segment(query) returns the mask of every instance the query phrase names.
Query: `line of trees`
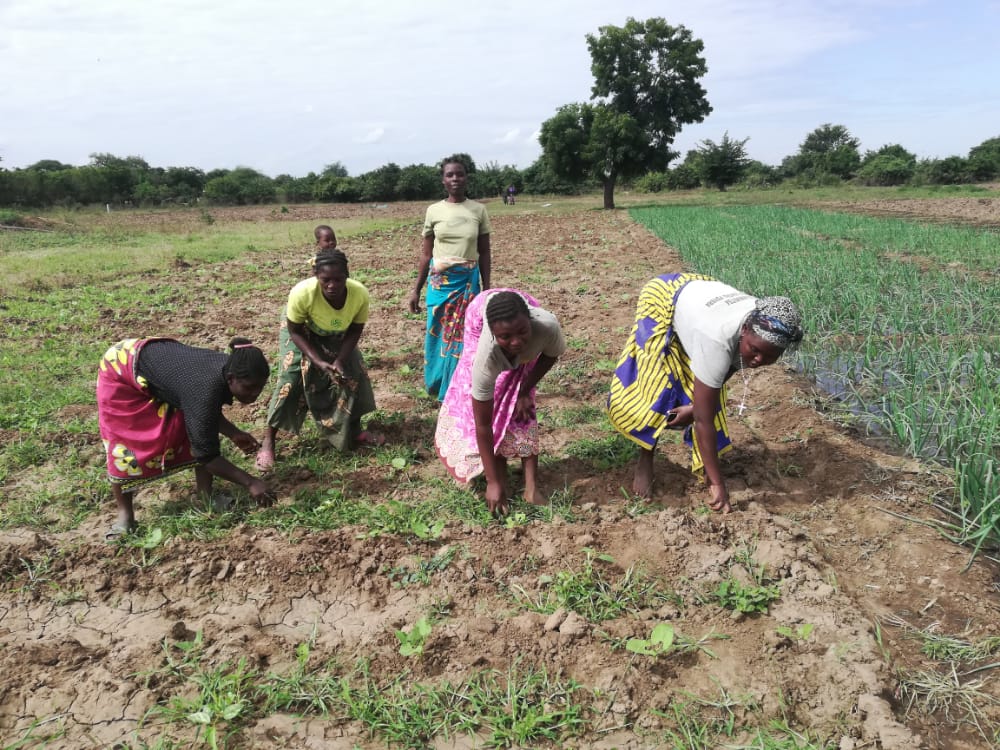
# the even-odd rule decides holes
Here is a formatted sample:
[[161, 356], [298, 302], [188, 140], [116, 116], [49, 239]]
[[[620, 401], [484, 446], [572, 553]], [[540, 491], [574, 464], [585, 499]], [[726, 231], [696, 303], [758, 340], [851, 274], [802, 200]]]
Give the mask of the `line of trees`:
[[[140, 156], [119, 157], [95, 152], [86, 166], [75, 166], [45, 159], [23, 169], [7, 170], [0, 168], [0, 207], [36, 207], [98, 205], [164, 206], [203, 203], [218, 205], [319, 202], [387, 202], [401, 200], [433, 200], [443, 196], [439, 166], [417, 164], [401, 167], [392, 163], [353, 177], [339, 161], [326, 166], [321, 172], [299, 177], [283, 174], [272, 178], [250, 167], [206, 171], [193, 167], [152, 167]], [[473, 197], [495, 197], [512, 184], [519, 193], [552, 194], [571, 194], [589, 187], [557, 177], [541, 158], [525, 170], [491, 161], [478, 166], [470, 156], [464, 155], [470, 167], [469, 194]]]
[[808, 134], [795, 154], [788, 156], [776, 167], [749, 159], [746, 152], [747, 139], [733, 140], [727, 132], [719, 143], [707, 140], [688, 152], [684, 160], [671, 169], [660, 172], [649, 172], [635, 181], [633, 188], [642, 192], [711, 187], [724, 190], [732, 186], [763, 188], [787, 184], [802, 187], [833, 185], [847, 182], [868, 186], [910, 186], [967, 184], [1000, 179], [1000, 137], [991, 138], [972, 148], [966, 157], [954, 156], [941, 159], [922, 159], [899, 144], [889, 144], [861, 153], [859, 140], [843, 125], [824, 124]]
[[[519, 194], [575, 194], [603, 188], [607, 206], [615, 180], [639, 192], [652, 193], [703, 187], [724, 190], [733, 187], [756, 189], [788, 184], [803, 188], [845, 182], [873, 186], [969, 184], [1000, 179], [1000, 137], [989, 138], [971, 149], [967, 155], [923, 160], [897, 143], [861, 153], [859, 141], [842, 125], [823, 124], [805, 137], [797, 152], [773, 167], [747, 157], [747, 139], [736, 140], [725, 133], [719, 141], [704, 140], [673, 167], [640, 171], [634, 166], [616, 171], [614, 179], [600, 179], [594, 170], [560, 163], [572, 149], [566, 142], [555, 151], [554, 166], [544, 155], [524, 171], [492, 162], [477, 166], [470, 156], [470, 196], [481, 198], [499, 196], [507, 186], [514, 185]], [[150, 207], [202, 204], [225, 205], [320, 202], [387, 202], [399, 200], [435, 200], [442, 195], [439, 167], [419, 164], [402, 167], [392, 163], [353, 177], [339, 161], [301, 178], [283, 174], [273, 178], [247, 167], [208, 171], [192, 167], [152, 167], [139, 156], [117, 157], [110, 154], [92, 154], [90, 164], [78, 167], [46, 159], [23, 169], [0, 170], [0, 206], [14, 208], [113, 204]], [[578, 118], [584, 105], [565, 105], [549, 123], [565, 126], [564, 118]], [[567, 141], [580, 133], [568, 125], [562, 132]]]

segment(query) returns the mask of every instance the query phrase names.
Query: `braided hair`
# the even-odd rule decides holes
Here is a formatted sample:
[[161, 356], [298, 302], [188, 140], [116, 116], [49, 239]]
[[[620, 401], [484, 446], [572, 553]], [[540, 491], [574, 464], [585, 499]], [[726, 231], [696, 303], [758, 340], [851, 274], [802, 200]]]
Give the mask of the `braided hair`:
[[268, 380], [270, 373], [270, 368], [264, 353], [248, 339], [243, 337], [234, 337], [229, 344], [230, 355], [223, 369], [224, 376], [232, 375], [236, 379], [253, 382], [262, 382]]
[[518, 293], [511, 291], [500, 291], [491, 295], [487, 303], [485, 312], [487, 323], [490, 327], [499, 322], [505, 322], [513, 320], [522, 315], [530, 317], [529, 308], [524, 298]]
[[349, 264], [347, 256], [340, 249], [330, 248], [319, 251], [314, 257], [312, 261], [313, 269], [314, 273], [318, 272], [321, 267], [328, 266], [337, 266], [341, 268], [347, 277], [349, 277]]

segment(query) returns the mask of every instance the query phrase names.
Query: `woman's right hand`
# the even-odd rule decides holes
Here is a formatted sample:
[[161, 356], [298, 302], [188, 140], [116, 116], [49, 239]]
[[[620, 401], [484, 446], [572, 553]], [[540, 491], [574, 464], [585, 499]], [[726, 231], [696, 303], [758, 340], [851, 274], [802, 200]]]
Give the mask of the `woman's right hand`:
[[508, 509], [508, 502], [506, 494], [506, 488], [503, 482], [488, 482], [486, 490], [486, 500], [489, 511], [494, 515], [506, 515]]
[[732, 510], [729, 498], [728, 490], [724, 484], [718, 485], [712, 484], [709, 488], [712, 499], [709, 503], [709, 507], [715, 512], [725, 514], [729, 514]]
[[274, 503], [277, 498], [273, 490], [271, 490], [267, 484], [260, 479], [254, 478], [248, 487], [248, 490], [258, 505], [266, 507]]
[[408, 307], [410, 312], [414, 314], [420, 314], [420, 293], [418, 289], [411, 292], [408, 301]]

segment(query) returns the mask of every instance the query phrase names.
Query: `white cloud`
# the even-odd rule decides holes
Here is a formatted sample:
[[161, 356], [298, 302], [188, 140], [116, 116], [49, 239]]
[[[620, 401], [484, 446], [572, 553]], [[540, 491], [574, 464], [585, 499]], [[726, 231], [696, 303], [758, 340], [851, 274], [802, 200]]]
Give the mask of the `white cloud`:
[[366, 133], [365, 135], [355, 138], [355, 142], [361, 144], [371, 144], [380, 142], [385, 134], [385, 129], [381, 127], [376, 127]]
[[[538, 126], [562, 104], [588, 100], [593, 82], [585, 37], [605, 25], [660, 15], [703, 40], [709, 71], [703, 82], [714, 110], [704, 123], [683, 128], [678, 144], [704, 138], [747, 137], [754, 157], [773, 162], [794, 151], [806, 133], [824, 122], [862, 123], [879, 116], [879, 136], [903, 143], [936, 143], [934, 153], [965, 153], [971, 145], [969, 122], [1000, 123], [1000, 102], [981, 93], [994, 91], [1000, 51], [991, 38], [996, 27], [996, 0], [971, 0], [949, 5], [918, 0], [703, 0], [697, 4], [682, 0], [520, 0], [476, 5], [474, 15], [459, 0], [438, 0], [431, 15], [425, 5], [405, 0], [359, 3], [354, 0], [284, 0], [277, 6], [270, 0], [87, 0], [0, 0], [0, 71], [17, 71], [0, 77], [0, 119], [5, 131], [0, 151], [4, 167], [24, 166], [47, 157], [81, 164], [92, 151], [141, 155], [156, 166], [192, 164], [206, 169], [244, 163], [277, 172], [304, 174], [337, 159], [357, 173], [389, 163], [435, 163], [445, 152], [466, 151], [476, 159], [527, 166], [539, 155]], [[925, 133], [928, 118], [940, 126]]]
[[491, 141], [496, 144], [506, 144], [515, 142], [520, 132], [520, 128], [512, 128], [503, 135]]

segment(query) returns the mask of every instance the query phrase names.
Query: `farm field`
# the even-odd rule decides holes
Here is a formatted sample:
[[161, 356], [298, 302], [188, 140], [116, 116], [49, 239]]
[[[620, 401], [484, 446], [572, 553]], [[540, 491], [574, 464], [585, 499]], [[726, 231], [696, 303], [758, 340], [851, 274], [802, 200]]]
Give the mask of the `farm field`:
[[[412, 280], [424, 204], [296, 206], [40, 216], [30, 232], [0, 234], [0, 493], [0, 747], [287, 748], [469, 747], [694, 748], [976, 748], [997, 746], [1000, 726], [1000, 580], [995, 563], [945, 539], [929, 522], [954, 495], [953, 462], [924, 463], [864, 437], [875, 417], [851, 398], [874, 398], [885, 378], [861, 378], [879, 363], [899, 372], [899, 358], [845, 362], [868, 314], [848, 290], [852, 275], [886, 273], [881, 299], [903, 298], [911, 280], [935, 291], [912, 303], [948, 297], [951, 284], [982, 316], [957, 319], [949, 337], [970, 339], [962, 363], [984, 351], [994, 358], [962, 375], [996, 385], [997, 246], [1000, 194], [988, 191], [970, 198], [828, 202], [807, 207], [850, 212], [848, 220], [806, 207], [656, 206], [606, 212], [581, 199], [491, 203], [495, 284], [523, 288], [560, 318], [570, 349], [539, 387], [544, 509], [516, 502], [506, 523], [490, 520], [480, 494], [452, 484], [433, 451], [436, 404], [422, 393], [422, 320], [403, 311]], [[232, 507], [213, 509], [193, 500], [190, 473], [154, 485], [137, 496], [140, 532], [113, 545], [103, 540], [114, 511], [104, 474], [93, 393], [97, 361], [108, 345], [126, 336], [166, 335], [219, 350], [237, 333], [277, 354], [277, 324], [288, 289], [307, 274], [312, 227], [330, 223], [374, 302], [362, 343], [380, 407], [369, 424], [389, 437], [385, 447], [342, 456], [324, 450], [310, 425], [299, 438], [282, 437], [273, 480], [282, 500], [272, 509], [258, 510], [236, 491]], [[634, 449], [611, 431], [601, 410], [611, 371], [629, 330], [639, 289], [651, 276], [683, 269], [712, 274], [756, 294], [790, 294], [802, 303], [810, 339], [797, 357], [753, 374], [744, 417], [729, 411], [734, 448], [723, 460], [737, 512], [725, 517], [709, 514], [683, 444], [668, 441], [658, 453], [653, 503], [629, 497]], [[968, 447], [935, 420], [902, 422], [901, 436], [923, 435], [918, 454]], [[767, 214], [776, 246], [742, 243], [735, 227]], [[268, 392], [256, 404], [230, 409], [232, 421], [261, 434]], [[953, 257], [934, 254], [939, 230], [964, 236]], [[838, 256], [828, 271], [812, 265], [800, 240]], [[995, 404], [979, 399], [974, 424], [997, 423]], [[856, 213], [901, 216], [907, 222], [849, 221]], [[891, 236], [864, 234], [876, 226], [892, 226]], [[967, 538], [996, 542], [972, 528]]]

